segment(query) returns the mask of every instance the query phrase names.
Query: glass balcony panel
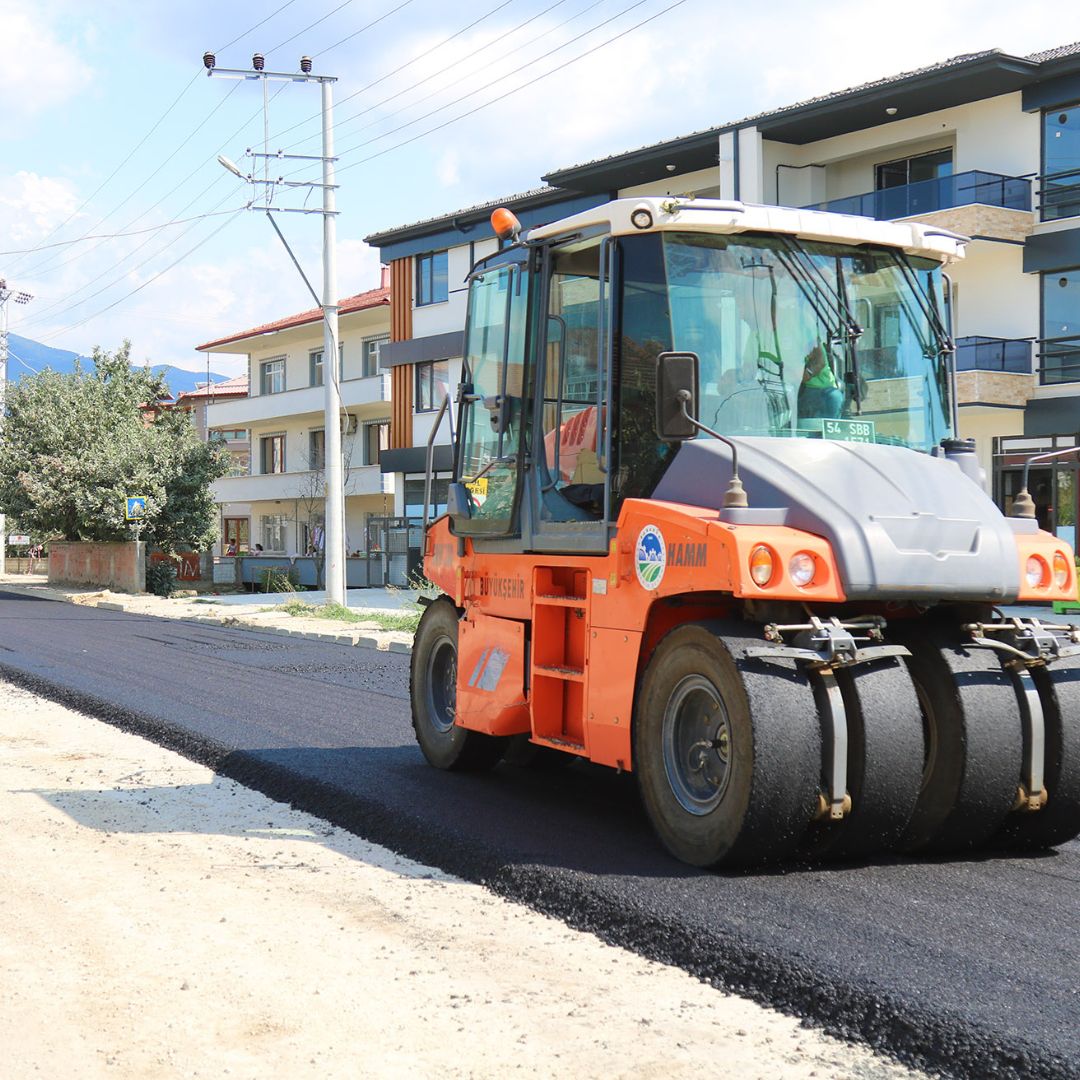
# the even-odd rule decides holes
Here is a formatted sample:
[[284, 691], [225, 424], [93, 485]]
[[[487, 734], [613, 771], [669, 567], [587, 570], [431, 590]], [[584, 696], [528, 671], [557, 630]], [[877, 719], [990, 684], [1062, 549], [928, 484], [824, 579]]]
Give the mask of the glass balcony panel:
[[884, 220], [927, 214], [939, 210], [978, 203], [1029, 212], [1032, 208], [1030, 179], [974, 170], [815, 204], [803, 208], [858, 215]]
[[1023, 339], [1006, 339], [984, 336], [970, 336], [956, 339], [956, 367], [958, 371], [978, 370], [1022, 374], [1032, 374], [1032, 341]]

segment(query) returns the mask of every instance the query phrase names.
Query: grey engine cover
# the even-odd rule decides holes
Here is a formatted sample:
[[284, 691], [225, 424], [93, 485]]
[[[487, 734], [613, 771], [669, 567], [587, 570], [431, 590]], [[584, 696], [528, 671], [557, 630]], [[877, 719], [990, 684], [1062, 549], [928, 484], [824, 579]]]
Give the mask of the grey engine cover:
[[[778, 522], [828, 539], [838, 562], [844, 592], [850, 598], [1013, 601], [1020, 590], [1016, 541], [1007, 520], [979, 486], [953, 462], [900, 447], [825, 440], [745, 437], [736, 439], [741, 477], [752, 509], [731, 519], [752, 521], [760, 509], [786, 508], [782, 515], [762, 515], [760, 521]], [[718, 440], [698, 438], [683, 444], [653, 493], [655, 499], [719, 508], [731, 473], [729, 448]]]

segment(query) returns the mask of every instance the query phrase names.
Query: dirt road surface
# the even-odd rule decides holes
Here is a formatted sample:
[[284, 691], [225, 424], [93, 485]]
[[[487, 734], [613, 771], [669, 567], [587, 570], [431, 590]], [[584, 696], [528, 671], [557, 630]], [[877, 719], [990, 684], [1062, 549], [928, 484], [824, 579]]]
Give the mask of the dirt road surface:
[[0, 1039], [5, 1080], [53, 1076], [127, 1078], [190, 1077], [699, 1077], [703, 1075], [884, 1080], [917, 1075], [888, 1060], [800, 1026], [798, 1021], [709, 988], [675, 969], [649, 962], [348, 834], [221, 778], [171, 752], [0, 682]]

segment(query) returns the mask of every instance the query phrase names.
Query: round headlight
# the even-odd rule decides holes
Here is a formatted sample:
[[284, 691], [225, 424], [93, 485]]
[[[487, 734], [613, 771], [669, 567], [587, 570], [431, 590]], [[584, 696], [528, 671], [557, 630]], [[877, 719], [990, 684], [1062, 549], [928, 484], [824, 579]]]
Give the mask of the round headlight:
[[793, 583], [798, 587], [805, 587], [812, 583], [815, 574], [816, 564], [814, 556], [807, 552], [798, 552], [789, 559], [788, 572]]
[[1063, 553], [1059, 551], [1054, 553], [1053, 562], [1053, 574], [1055, 583], [1059, 589], [1064, 589], [1068, 584], [1070, 577], [1069, 561]]
[[1026, 564], [1025, 573], [1027, 585], [1031, 588], [1042, 588], [1048, 584], [1049, 576], [1047, 564], [1041, 557], [1034, 555], [1028, 557]]
[[758, 586], [763, 587], [769, 584], [774, 572], [774, 557], [772, 551], [764, 545], [758, 545], [752, 550], [749, 562], [751, 578]]

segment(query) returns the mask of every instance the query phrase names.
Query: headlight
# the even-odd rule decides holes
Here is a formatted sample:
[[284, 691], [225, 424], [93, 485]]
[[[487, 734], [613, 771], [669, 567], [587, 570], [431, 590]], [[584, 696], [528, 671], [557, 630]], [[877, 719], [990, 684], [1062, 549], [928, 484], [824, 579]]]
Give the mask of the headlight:
[[749, 566], [752, 580], [760, 587], [768, 585], [772, 578], [774, 570], [774, 557], [772, 551], [764, 545], [758, 545], [751, 551]]
[[1027, 558], [1025, 574], [1027, 583], [1030, 588], [1042, 588], [1048, 584], [1049, 576], [1047, 564], [1040, 556], [1032, 555]]
[[1053, 562], [1053, 574], [1055, 583], [1059, 589], [1064, 589], [1068, 584], [1070, 576], [1069, 562], [1065, 555], [1060, 551], [1054, 553]]
[[798, 587], [805, 587], [812, 583], [815, 574], [816, 564], [814, 556], [807, 552], [799, 552], [791, 557], [788, 566], [788, 573], [793, 583]]

